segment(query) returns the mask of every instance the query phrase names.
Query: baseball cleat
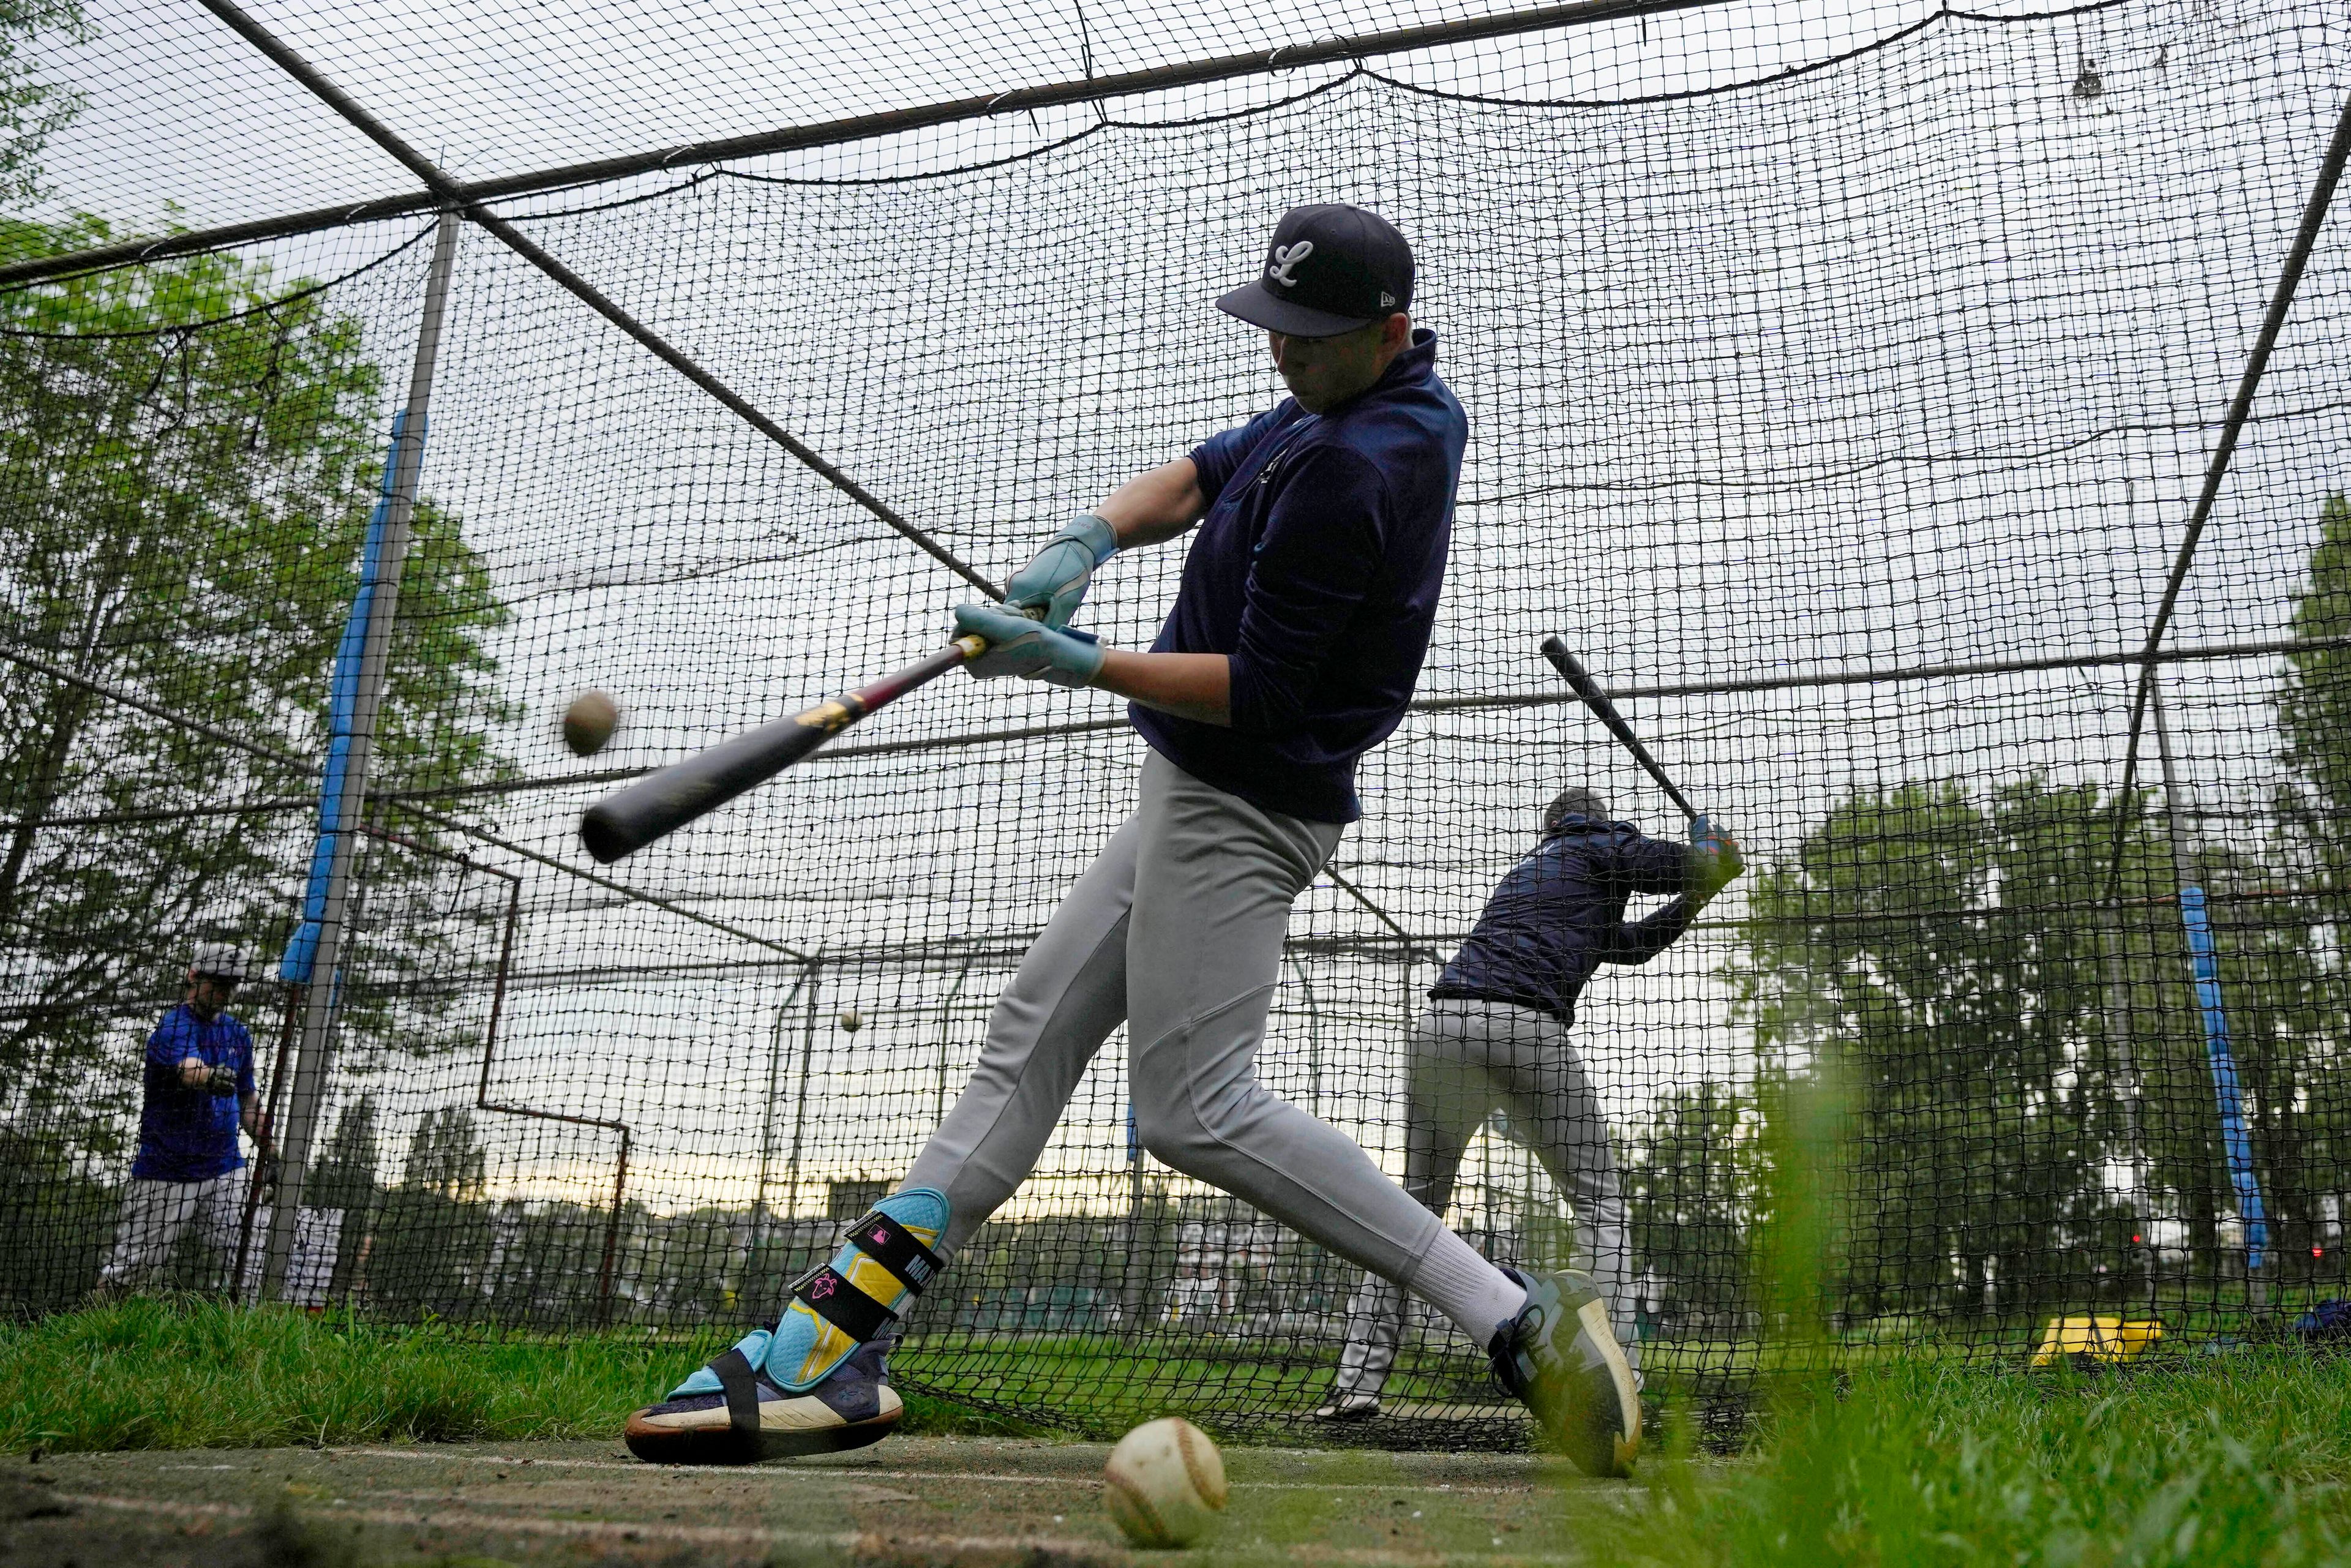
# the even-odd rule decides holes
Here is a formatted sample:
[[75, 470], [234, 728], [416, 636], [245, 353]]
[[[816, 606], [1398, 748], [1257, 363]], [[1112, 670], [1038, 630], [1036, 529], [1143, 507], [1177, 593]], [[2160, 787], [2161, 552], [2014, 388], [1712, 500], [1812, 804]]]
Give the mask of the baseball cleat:
[[852, 1449], [877, 1442], [895, 1428], [903, 1412], [902, 1400], [887, 1381], [886, 1347], [879, 1342], [860, 1345], [813, 1392], [789, 1393], [755, 1366], [744, 1345], [765, 1349], [768, 1336], [762, 1330], [718, 1358], [705, 1371], [720, 1384], [718, 1392], [684, 1394], [632, 1414], [623, 1436], [630, 1451], [644, 1462], [678, 1465], [729, 1465]]
[[1353, 1392], [1335, 1394], [1325, 1403], [1311, 1412], [1311, 1419], [1326, 1424], [1341, 1424], [1372, 1420], [1380, 1415], [1381, 1402], [1377, 1396]]
[[1489, 1348], [1497, 1379], [1532, 1411], [1552, 1446], [1590, 1476], [1629, 1476], [1641, 1445], [1641, 1413], [1635, 1379], [1614, 1334], [1605, 1299], [1589, 1275], [1574, 1271], [1538, 1274], [1505, 1270], [1527, 1290], [1527, 1302], [1517, 1316], [1499, 1326]]

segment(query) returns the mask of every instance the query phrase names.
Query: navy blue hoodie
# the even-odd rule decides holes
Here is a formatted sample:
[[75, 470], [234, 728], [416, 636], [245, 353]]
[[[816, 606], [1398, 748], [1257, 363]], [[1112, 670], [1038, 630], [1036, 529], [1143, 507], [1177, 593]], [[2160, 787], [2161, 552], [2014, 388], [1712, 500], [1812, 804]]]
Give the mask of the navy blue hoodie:
[[1130, 720], [1151, 746], [1187, 773], [1269, 810], [1315, 821], [1348, 823], [1362, 814], [1353, 784], [1356, 759], [1395, 730], [1406, 706], [1429, 642], [1447, 559], [1453, 500], [1467, 440], [1467, 416], [1435, 371], [1435, 333], [1421, 329], [1370, 390], [1319, 416], [1288, 399], [1246, 425], [1211, 439], [1191, 454], [1208, 507], [1186, 558], [1180, 590], [1152, 651], [1229, 655], [1232, 726], [1220, 728], [1131, 704]]
[[1630, 823], [1596, 821], [1571, 813], [1499, 883], [1468, 938], [1428, 994], [1433, 998], [1460, 998], [1504, 1002], [1541, 1010], [1571, 1024], [1576, 998], [1600, 962], [1639, 965], [1681, 936], [1695, 911], [1685, 897], [1633, 924], [1623, 921], [1626, 903], [1633, 893], [1684, 894], [1692, 887], [1692, 852], [1687, 845], [1645, 837]]

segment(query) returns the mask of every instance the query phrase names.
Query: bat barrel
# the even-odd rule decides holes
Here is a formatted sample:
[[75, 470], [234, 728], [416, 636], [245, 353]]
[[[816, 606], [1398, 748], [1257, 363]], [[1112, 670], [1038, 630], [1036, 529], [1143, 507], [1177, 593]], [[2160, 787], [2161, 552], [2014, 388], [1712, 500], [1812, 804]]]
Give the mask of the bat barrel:
[[774, 775], [821, 745], [834, 730], [808, 722], [811, 716], [825, 716], [836, 705], [830, 703], [735, 737], [639, 780], [597, 802], [583, 814], [580, 831], [582, 842], [598, 862], [610, 863], [706, 813]]
[[967, 635], [915, 663], [859, 688], [719, 744], [614, 792], [583, 812], [580, 831], [582, 842], [598, 862], [610, 863], [690, 822], [802, 759], [831, 737], [879, 708], [978, 655], [987, 646], [983, 639]]

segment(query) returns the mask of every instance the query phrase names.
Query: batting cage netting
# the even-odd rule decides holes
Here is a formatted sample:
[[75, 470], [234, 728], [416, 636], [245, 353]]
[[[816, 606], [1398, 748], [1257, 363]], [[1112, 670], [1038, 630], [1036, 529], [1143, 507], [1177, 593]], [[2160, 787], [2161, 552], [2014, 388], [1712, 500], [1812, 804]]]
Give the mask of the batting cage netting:
[[[1518, 14], [1333, 0], [1270, 10], [1016, 0], [645, 7], [50, 1], [0, 22], [0, 1303], [32, 1315], [115, 1288], [212, 1289], [496, 1331], [674, 1337], [681, 1373], [780, 1307], [788, 1283], [898, 1178], [960, 1089], [1025, 944], [1133, 803], [1144, 747], [1105, 694], [946, 677], [735, 803], [609, 867], [580, 849], [580, 813], [618, 784], [919, 656], [1067, 516], [1276, 398], [1262, 340], [1212, 310], [1292, 204], [1360, 202], [1413, 238], [1426, 324], [1471, 427], [1437, 634], [1404, 726], [1362, 765], [1365, 815], [1296, 910], [1259, 1076], [1402, 1172], [1407, 1035], [1428, 987], [1567, 783], [1667, 839], [1683, 821], [1538, 652], [1554, 632], [1592, 668], [1685, 794], [1739, 836], [1750, 869], [1667, 952], [1594, 980], [1571, 1032], [1604, 1113], [1630, 1241], [1617, 1273], [1652, 1394], [1719, 1402], [1782, 1364], [1918, 1351], [2022, 1361], [2053, 1330], [2179, 1353], [2274, 1335], [2345, 1287], [2351, 844], [2351, 275], [2328, 204], [2346, 149], [2351, 22], [2292, 0], [2105, 0], [2078, 6], [1583, 3]], [[1302, 1431], [1338, 1364], [1358, 1270], [1150, 1156], [1132, 1132], [1123, 1034], [1093, 1061], [1040, 1166], [923, 1301], [893, 1366], [911, 1387], [1083, 1427], [1173, 1409], [1231, 1432]], [[266, 1193], [235, 1176], [167, 1212], [126, 1203], [154, 1032], [201, 942], [237, 944], [256, 969], [235, 1000], [284, 1158]], [[1500, 1113], [1471, 1142], [1447, 1218], [1494, 1260], [1562, 1267], [1596, 1229]], [[1510, 1445], [1525, 1431], [1467, 1336], [1413, 1306], [1374, 1439]], [[1113, 644], [1146, 647], [1176, 588], [1182, 543], [1116, 558], [1081, 617]], [[563, 748], [558, 718], [587, 689], [618, 703], [617, 737], [584, 760]]]

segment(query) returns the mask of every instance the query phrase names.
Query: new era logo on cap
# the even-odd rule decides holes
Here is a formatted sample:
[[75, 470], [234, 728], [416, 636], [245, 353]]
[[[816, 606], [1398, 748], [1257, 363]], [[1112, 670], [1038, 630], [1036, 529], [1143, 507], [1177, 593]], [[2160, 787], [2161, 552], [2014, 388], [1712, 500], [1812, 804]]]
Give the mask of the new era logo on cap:
[[1260, 277], [1218, 298], [1217, 307], [1238, 319], [1269, 329], [1301, 338], [1326, 337], [1353, 330], [1411, 305], [1415, 269], [1410, 246], [1394, 226], [1370, 211], [1343, 204], [1323, 204], [1290, 209], [1276, 229]]

